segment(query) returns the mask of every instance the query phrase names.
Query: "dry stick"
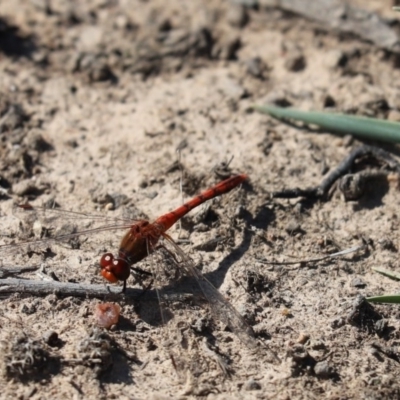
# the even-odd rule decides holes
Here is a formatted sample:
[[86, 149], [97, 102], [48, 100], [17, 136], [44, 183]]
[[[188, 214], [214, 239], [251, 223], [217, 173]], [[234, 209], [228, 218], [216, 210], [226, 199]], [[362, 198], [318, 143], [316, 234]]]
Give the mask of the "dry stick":
[[38, 267], [40, 266], [29, 266], [25, 267], [0, 267], [0, 279], [7, 278], [5, 277], [17, 275], [26, 272], [31, 272], [35, 271], [40, 268]]
[[[38, 296], [45, 296], [51, 294], [55, 294], [61, 296], [67, 296], [91, 298], [101, 298], [110, 297], [122, 299], [130, 299], [135, 300], [141, 298], [149, 300], [158, 299], [157, 294], [153, 291], [134, 288], [127, 288], [123, 294], [120, 287], [111, 286], [103, 284], [80, 284], [65, 282], [35, 280], [11, 278], [0, 279], [0, 297], [4, 297], [15, 293], [28, 294]], [[170, 301], [181, 301], [192, 298], [193, 294], [175, 290], [174, 288], [167, 288], [162, 290], [164, 297]], [[193, 295], [199, 295], [198, 292]]]
[[294, 189], [288, 189], [272, 193], [272, 197], [277, 198], [295, 198], [300, 197], [320, 199], [326, 199], [328, 193], [330, 189], [337, 180], [351, 170], [352, 167], [356, 159], [367, 156], [371, 156], [378, 160], [385, 162], [389, 167], [399, 173], [400, 173], [400, 165], [391, 155], [391, 154], [377, 147], [366, 145], [364, 145], [352, 151], [323, 181], [319, 186], [303, 189], [296, 188]]
[[[323, 25], [324, 29], [330, 29], [347, 33], [355, 34], [363, 39], [373, 43], [377, 46], [395, 52], [399, 52], [400, 48], [399, 39], [398, 35], [394, 27], [391, 27], [389, 23], [375, 13], [351, 5], [352, 2], [344, 3], [338, 0], [320, 0], [316, 1], [294, 0], [264, 0], [263, 4], [281, 8], [290, 12], [299, 14], [316, 21]], [[242, 3], [244, 0], [236, 0]]]
[[365, 244], [361, 245], [350, 248], [334, 253], [319, 257], [308, 259], [292, 261], [287, 262], [269, 261], [265, 259], [257, 258], [257, 262], [258, 260], [264, 264], [275, 265], [288, 265], [303, 264], [317, 262], [332, 258], [333, 258], [349, 254], [366, 248]]
[[8, 278], [6, 279], [0, 279], [0, 296], [16, 293], [29, 294], [42, 296], [52, 294], [67, 296], [84, 297], [90, 297], [103, 298], [109, 296], [114, 296], [130, 298], [136, 298], [143, 294], [143, 290], [140, 289], [128, 288], [124, 294], [121, 293], [121, 288], [112, 288], [103, 284], [80, 284], [65, 282], [49, 281], [33, 280], [13, 278]]

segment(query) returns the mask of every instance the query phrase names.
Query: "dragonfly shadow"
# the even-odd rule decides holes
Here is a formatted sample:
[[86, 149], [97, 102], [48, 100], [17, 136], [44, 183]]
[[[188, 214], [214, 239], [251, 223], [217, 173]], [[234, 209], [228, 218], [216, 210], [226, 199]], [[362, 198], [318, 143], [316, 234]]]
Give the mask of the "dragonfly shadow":
[[5, 18], [0, 18], [0, 52], [11, 58], [18, 58], [22, 57], [31, 58], [34, 52], [37, 50], [36, 39], [33, 35], [26, 35], [22, 34], [21, 29], [17, 26], [10, 24]]
[[[196, 282], [190, 278], [185, 278], [182, 281], [169, 285], [158, 290], [158, 295], [155, 289], [148, 290], [148, 291], [134, 301], [134, 307], [141, 320], [154, 327], [162, 326], [166, 324], [174, 318], [174, 313], [180, 309], [187, 309], [194, 297], [200, 296], [203, 297], [202, 293]], [[125, 330], [136, 330], [136, 325], [127, 321], [124, 325]], [[159, 305], [161, 300], [162, 306]]]
[[[218, 268], [216, 270], [203, 275], [218, 289], [223, 283], [226, 275], [231, 266], [243, 257], [250, 247], [254, 233], [251, 229], [246, 228], [244, 232], [242, 243], [221, 261]], [[265, 229], [269, 224], [275, 220], [275, 216], [274, 212], [263, 206], [254, 218], [248, 211], [244, 217], [247, 223], [247, 226], [255, 227], [259, 229]]]
[[[130, 363], [127, 357], [122, 353], [122, 354], [118, 351], [114, 351], [112, 355], [113, 363], [112, 368], [108, 371], [104, 372], [101, 376], [101, 383], [122, 383], [132, 385], [136, 384], [130, 372]], [[137, 363], [137, 359], [133, 362]]]

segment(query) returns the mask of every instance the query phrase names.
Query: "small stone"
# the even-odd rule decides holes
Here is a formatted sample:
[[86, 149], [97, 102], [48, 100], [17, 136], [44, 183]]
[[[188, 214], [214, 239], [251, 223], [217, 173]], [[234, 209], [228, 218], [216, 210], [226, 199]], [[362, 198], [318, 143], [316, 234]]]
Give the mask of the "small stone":
[[310, 356], [306, 349], [302, 344], [295, 344], [290, 349], [288, 353], [295, 361], [303, 360]]
[[301, 228], [300, 225], [297, 220], [293, 219], [292, 219], [286, 224], [285, 229], [285, 231], [289, 234], [293, 234], [300, 231]]
[[305, 69], [306, 67], [306, 61], [305, 57], [301, 54], [292, 54], [294, 55], [289, 55], [284, 64], [286, 69], [291, 72], [299, 72]]
[[24, 140], [24, 143], [30, 148], [32, 148], [40, 153], [46, 152], [54, 149], [54, 147], [47, 141], [46, 141], [40, 133], [34, 131], [30, 131], [27, 135]]
[[364, 193], [366, 181], [361, 174], [346, 174], [339, 180], [338, 185], [339, 190], [341, 191], [346, 201], [355, 200], [359, 199]]
[[28, 116], [21, 104], [10, 104], [6, 110], [0, 110], [0, 116], [1, 114], [0, 123], [0, 131], [4, 132], [5, 131], [13, 131], [14, 129], [22, 127], [26, 121], [30, 120]]
[[196, 319], [191, 325], [191, 326], [195, 331], [196, 332], [201, 333], [205, 331], [208, 326], [208, 321], [204, 318], [196, 318]]
[[343, 67], [347, 64], [348, 58], [344, 52], [340, 50], [334, 50], [327, 52], [324, 56], [324, 64], [329, 68], [333, 69], [339, 67]]
[[386, 329], [388, 325], [388, 321], [385, 319], [381, 319], [377, 321], [376, 321], [374, 325], [376, 333], [379, 335], [382, 335]]
[[33, 303], [32, 303], [28, 305], [24, 304], [20, 309], [20, 312], [27, 315], [31, 315], [35, 313], [36, 313], [37, 309], [37, 305]]
[[344, 318], [342, 317], [336, 317], [331, 321], [330, 326], [333, 329], [337, 329], [345, 325], [346, 322]]
[[91, 52], [95, 52], [98, 46], [100, 46], [103, 35], [102, 29], [98, 26], [87, 25], [87, 27], [82, 29], [80, 33], [80, 36], [78, 40], [77, 47], [82, 51]]
[[397, 252], [397, 249], [393, 242], [393, 241], [388, 238], [381, 238], [378, 242], [382, 250], [386, 250], [394, 252]]
[[327, 361], [323, 361], [316, 363], [316, 365], [314, 367], [314, 371], [315, 375], [321, 378], [328, 378], [333, 375], [334, 371], [332, 367], [329, 365]]
[[241, 5], [231, 5], [228, 10], [227, 15], [227, 20], [230, 25], [237, 28], [242, 28], [247, 24], [249, 20], [249, 16], [245, 7]]
[[145, 195], [150, 199], [152, 200], [153, 199], [157, 197], [158, 196], [158, 192], [154, 191], [150, 192]]
[[221, 82], [221, 89], [222, 91], [226, 96], [235, 100], [238, 100], [246, 96], [246, 92], [245, 88], [244, 88], [233, 80], [228, 78]]
[[223, 60], [236, 60], [236, 55], [241, 46], [241, 42], [240, 37], [235, 34], [231, 32], [226, 32], [220, 39], [213, 47], [212, 52], [212, 57], [217, 58]]
[[366, 287], [366, 283], [360, 278], [359, 277], [355, 277], [351, 282], [351, 286], [358, 288], [362, 288]]
[[94, 65], [93, 65], [89, 72], [89, 78], [91, 82], [101, 82], [110, 80], [111, 81], [115, 80], [116, 78], [111, 69], [105, 62], [100, 61]]
[[373, 346], [371, 346], [368, 348], [368, 352], [373, 356], [376, 357], [380, 357], [380, 353], [378, 349]]
[[139, 183], [139, 187], [142, 189], [147, 188], [149, 185], [148, 181], [146, 179], [142, 179]]
[[22, 196], [37, 195], [39, 194], [43, 191], [37, 187], [35, 183], [31, 180], [23, 180], [13, 185], [12, 190], [13, 193], [18, 196]]
[[261, 385], [256, 381], [252, 379], [250, 379], [244, 384], [243, 389], [247, 391], [257, 390], [261, 390]]
[[298, 336], [297, 342], [301, 344], [305, 344], [310, 338], [310, 335], [307, 333], [302, 333], [304, 332], [300, 333], [299, 338]]
[[245, 61], [246, 70], [249, 75], [251, 75], [256, 78], [260, 79], [264, 79], [264, 74], [267, 69], [267, 66], [260, 57], [255, 57], [249, 59]]
[[78, 142], [76, 141], [78, 140], [73, 139], [69, 139], [65, 141], [65, 144], [69, 147], [73, 149], [78, 148], [79, 146]]
[[93, 190], [91, 193], [92, 200], [94, 203], [103, 204], [108, 205], [106, 204], [113, 203], [113, 199], [111, 195], [108, 193], [102, 193], [101, 191], [97, 191]]
[[103, 328], [110, 329], [112, 326], [117, 324], [120, 316], [121, 307], [117, 304], [113, 303], [102, 303], [96, 305], [94, 311], [95, 322], [99, 326]]
[[115, 18], [114, 25], [115, 27], [119, 29], [126, 29], [130, 25], [128, 17], [125, 15], [119, 15]]
[[235, 212], [235, 217], [242, 219], [243, 219], [248, 216], [249, 213], [245, 207], [241, 205], [240, 205], [236, 207]]

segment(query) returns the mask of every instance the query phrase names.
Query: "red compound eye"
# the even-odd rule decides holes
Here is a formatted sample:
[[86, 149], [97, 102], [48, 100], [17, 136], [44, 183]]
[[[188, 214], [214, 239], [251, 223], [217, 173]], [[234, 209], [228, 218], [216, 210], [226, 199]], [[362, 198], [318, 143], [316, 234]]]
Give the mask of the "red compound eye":
[[126, 281], [130, 274], [130, 267], [127, 261], [121, 258], [114, 258], [113, 254], [109, 253], [105, 253], [101, 258], [100, 263], [101, 271], [101, 275], [110, 282], [114, 283], [119, 280]]

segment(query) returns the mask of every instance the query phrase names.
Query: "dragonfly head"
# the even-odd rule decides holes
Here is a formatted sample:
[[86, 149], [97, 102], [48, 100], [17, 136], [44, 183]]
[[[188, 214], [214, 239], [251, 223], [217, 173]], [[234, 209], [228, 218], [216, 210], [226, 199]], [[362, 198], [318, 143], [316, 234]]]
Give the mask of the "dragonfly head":
[[105, 253], [101, 258], [100, 263], [101, 271], [101, 275], [110, 282], [114, 283], [120, 280], [123, 281], [127, 280], [130, 274], [130, 265], [125, 259], [121, 258], [114, 258], [113, 254], [109, 253]]

